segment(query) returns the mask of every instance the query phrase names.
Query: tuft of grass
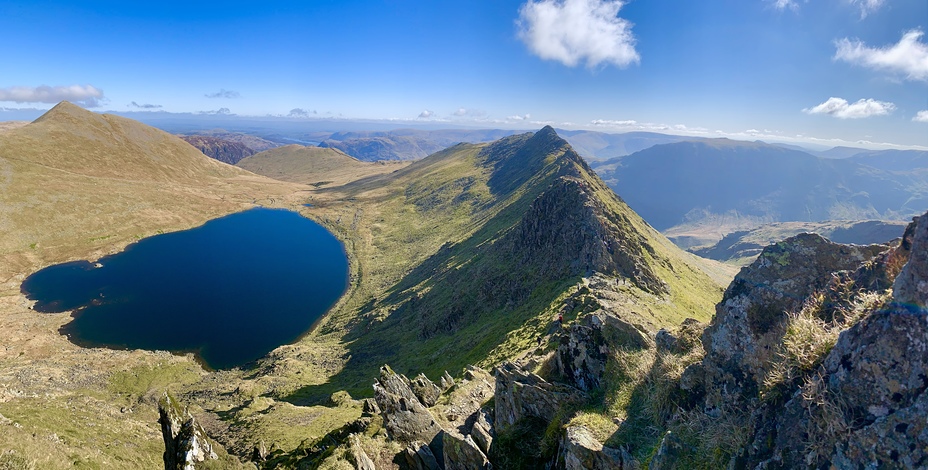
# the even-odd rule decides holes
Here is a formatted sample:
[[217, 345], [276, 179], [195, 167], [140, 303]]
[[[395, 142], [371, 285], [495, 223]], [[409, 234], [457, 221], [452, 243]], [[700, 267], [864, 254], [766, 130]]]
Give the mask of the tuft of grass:
[[35, 462], [20, 455], [12, 451], [7, 451], [0, 454], [0, 470], [35, 470]]

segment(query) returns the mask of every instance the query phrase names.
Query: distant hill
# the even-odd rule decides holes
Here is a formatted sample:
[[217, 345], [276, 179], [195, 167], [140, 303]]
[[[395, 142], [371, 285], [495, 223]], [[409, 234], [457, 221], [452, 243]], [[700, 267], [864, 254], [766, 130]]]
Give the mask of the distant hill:
[[330, 135], [318, 144], [324, 148], [335, 148], [360, 160], [366, 161], [389, 160], [417, 160], [460, 142], [477, 143], [492, 141], [516, 133], [516, 131], [495, 129], [473, 130], [460, 129], [434, 130], [401, 129], [392, 131], [374, 132], [337, 132]]
[[885, 150], [883, 151], [865, 151], [848, 158], [850, 161], [875, 168], [895, 172], [928, 172], [928, 151], [906, 150]]
[[839, 159], [848, 158], [863, 152], [868, 152], [868, 149], [842, 146], [837, 146], [827, 150], [816, 152], [809, 152], [820, 157], [834, 159]]
[[236, 166], [261, 175], [284, 181], [308, 184], [318, 187], [343, 184], [350, 180], [354, 180], [373, 175], [392, 172], [405, 167], [409, 162], [362, 162], [336, 149], [312, 147], [293, 144], [261, 152], [239, 161]]
[[627, 155], [660, 144], [673, 143], [688, 140], [700, 140], [700, 138], [647, 132], [608, 133], [580, 130], [572, 131], [559, 129], [558, 133], [583, 157], [591, 161], [608, 159]]
[[928, 175], [919, 171], [898, 172], [879, 168], [880, 164], [865, 165], [854, 159], [825, 159], [803, 152], [763, 143], [716, 139], [658, 145], [628, 156], [596, 163], [594, 167], [608, 184], [634, 209], [656, 228], [663, 231], [682, 225], [700, 225], [702, 221], [725, 216], [732, 220], [750, 221], [749, 226], [772, 222], [876, 219], [903, 220], [922, 212], [928, 207]]
[[210, 136], [196, 135], [189, 136], [179, 136], [185, 141], [191, 144], [206, 155], [219, 161], [233, 165], [242, 159], [256, 153], [254, 150], [241, 143]]
[[766, 246], [805, 232], [816, 233], [836, 243], [865, 245], [885, 243], [898, 237], [903, 233], [909, 222], [901, 221], [871, 221], [856, 222], [834, 221], [817, 223], [809, 222], [787, 222], [765, 225], [749, 230], [732, 232], [713, 246], [689, 251], [703, 257], [745, 266], [751, 263], [754, 259]]

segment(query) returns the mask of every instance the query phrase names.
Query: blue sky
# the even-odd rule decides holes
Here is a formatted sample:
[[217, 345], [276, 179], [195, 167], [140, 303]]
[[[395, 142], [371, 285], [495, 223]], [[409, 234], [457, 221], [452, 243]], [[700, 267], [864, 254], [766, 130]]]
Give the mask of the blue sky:
[[235, 2], [0, 1], [0, 40], [5, 46], [0, 63], [0, 108], [46, 108], [62, 97], [99, 111], [219, 112], [253, 116], [291, 114], [299, 118], [394, 119], [404, 122], [433, 121], [491, 127], [540, 128], [543, 124], [616, 132], [636, 130], [839, 145], [866, 142], [928, 147], [928, 36], [928, 3], [924, 0], [635, 0], [627, 2], [595, 0], [302, 1]]

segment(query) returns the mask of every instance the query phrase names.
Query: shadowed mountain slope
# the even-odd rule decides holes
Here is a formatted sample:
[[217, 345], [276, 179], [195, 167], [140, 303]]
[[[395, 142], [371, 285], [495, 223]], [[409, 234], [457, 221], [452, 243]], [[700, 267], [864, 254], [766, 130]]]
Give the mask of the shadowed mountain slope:
[[188, 136], [181, 136], [181, 139], [189, 143], [208, 156], [219, 161], [233, 165], [244, 158], [254, 154], [256, 152], [244, 144], [215, 137], [199, 135], [190, 135]]
[[752, 143], [717, 139], [697, 142], [684, 142], [655, 146], [611, 162], [612, 166], [601, 165], [601, 176], [646, 220], [662, 231], [681, 224], [694, 223], [709, 217], [729, 214], [745, 219], [756, 219], [765, 222], [882, 219], [905, 219], [918, 213], [928, 206], [928, 177], [922, 172], [897, 172], [881, 169], [879, 164], [868, 166], [851, 159], [823, 159], [803, 152], [757, 142]]

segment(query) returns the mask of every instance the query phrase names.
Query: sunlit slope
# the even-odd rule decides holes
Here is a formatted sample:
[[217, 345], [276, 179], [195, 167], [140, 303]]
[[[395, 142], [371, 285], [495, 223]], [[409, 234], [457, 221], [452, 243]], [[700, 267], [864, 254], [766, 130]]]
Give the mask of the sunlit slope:
[[[721, 293], [720, 286], [686, 260], [691, 258], [673, 246], [625, 205], [550, 127], [536, 133], [511, 136], [489, 144], [460, 144], [430, 156], [392, 174], [367, 179], [319, 194], [320, 202], [310, 212], [348, 240], [355, 267], [354, 286], [349, 295], [317, 331], [295, 347], [281, 349], [278, 359], [301, 354], [322, 338], [347, 334], [349, 359], [340, 376], [333, 378], [335, 385], [366, 387], [375, 366], [387, 362], [400, 368], [435, 373], [445, 369], [456, 370], [468, 363], [490, 364], [522, 352], [548, 329], [552, 316], [568, 295], [575, 294], [581, 279], [599, 272], [614, 280], [615, 300], [610, 308], [621, 309], [624, 315], [652, 328], [678, 323], [688, 316], [707, 320]], [[286, 360], [277, 361], [278, 372]]]
[[334, 148], [309, 147], [300, 145], [289, 145], [261, 152], [241, 160], [235, 165], [251, 172], [283, 181], [310, 184], [318, 187], [342, 184], [368, 176], [391, 172], [406, 166], [405, 162], [362, 162]]
[[265, 198], [279, 198], [294, 191], [292, 186], [263, 178], [211, 159], [177, 137], [129, 119], [93, 113], [63, 101], [31, 124], [0, 133], [0, 232], [0, 282], [33, 267], [88, 255], [96, 250], [110, 251], [140, 237], [199, 224], [213, 217], [243, 209], [244, 205]]

